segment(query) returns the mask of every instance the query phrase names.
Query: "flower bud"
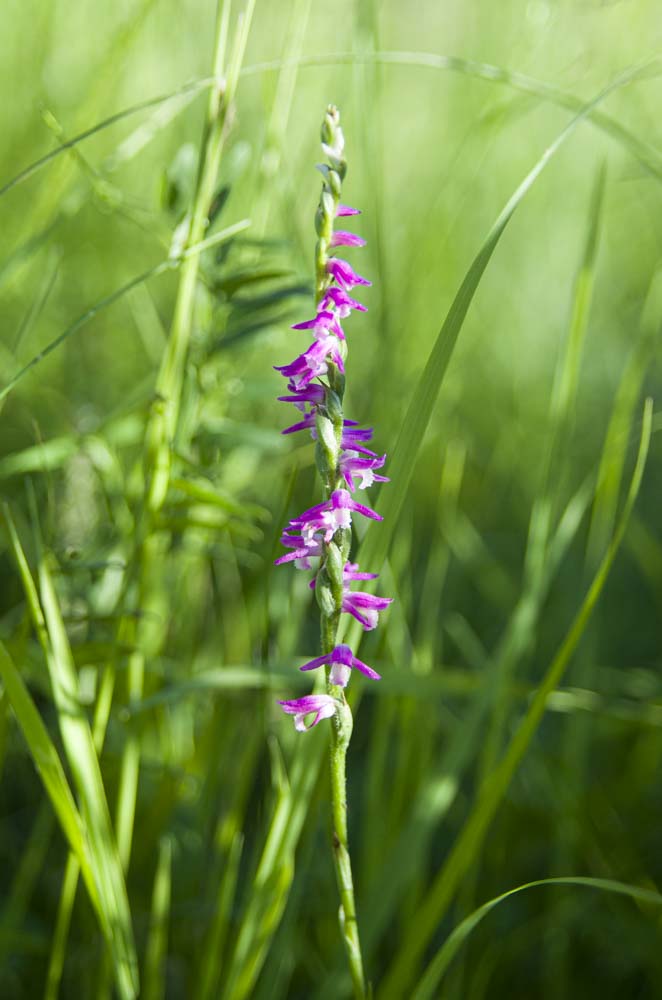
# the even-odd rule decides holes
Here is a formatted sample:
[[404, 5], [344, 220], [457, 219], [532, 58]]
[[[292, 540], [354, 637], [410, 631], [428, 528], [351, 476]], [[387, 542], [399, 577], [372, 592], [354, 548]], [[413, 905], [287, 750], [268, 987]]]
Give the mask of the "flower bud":
[[334, 424], [329, 418], [319, 411], [316, 417], [316, 427], [318, 438], [324, 449], [329, 455], [330, 464], [335, 468], [337, 460], [338, 446]]
[[335, 616], [339, 613], [339, 606], [336, 601], [328, 575], [323, 568], [318, 574], [316, 582], [315, 591], [317, 602], [321, 612], [326, 618], [331, 618]]
[[334, 601], [334, 608], [341, 608], [343, 597], [343, 569], [346, 561], [341, 550], [335, 542], [331, 541], [326, 547], [325, 569], [329, 582]]
[[336, 201], [339, 200], [342, 187], [342, 181], [338, 165], [333, 164], [337, 169], [329, 169], [327, 175], [327, 180], [330, 190]]
[[342, 402], [338, 395], [330, 386], [326, 391], [325, 400], [325, 407], [329, 418], [333, 423], [336, 430], [339, 424], [342, 428], [343, 416]]

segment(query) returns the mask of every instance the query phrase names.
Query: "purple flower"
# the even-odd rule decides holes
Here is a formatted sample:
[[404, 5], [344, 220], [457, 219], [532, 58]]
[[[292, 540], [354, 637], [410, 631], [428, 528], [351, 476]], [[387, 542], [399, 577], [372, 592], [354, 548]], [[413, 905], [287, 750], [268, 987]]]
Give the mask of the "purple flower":
[[344, 340], [345, 336], [344, 332], [335, 313], [325, 309], [321, 309], [313, 319], [293, 325], [291, 328], [296, 330], [305, 329], [312, 329], [316, 339], [322, 339], [332, 333], [340, 339]]
[[315, 433], [315, 411], [311, 411], [305, 415], [304, 419], [299, 422], [284, 429], [281, 433], [285, 435], [308, 429]]
[[276, 566], [289, 562], [294, 562], [296, 569], [309, 570], [313, 568], [310, 560], [321, 556], [323, 552], [321, 536], [314, 534], [309, 534], [305, 537], [293, 532], [285, 531], [281, 537], [281, 544], [293, 550], [274, 560]]
[[324, 542], [329, 543], [338, 529], [351, 527], [351, 512], [359, 513], [364, 516], [381, 521], [382, 517], [370, 508], [353, 501], [348, 490], [340, 489], [334, 491], [328, 501], [310, 508], [289, 523], [292, 527], [300, 529], [304, 539], [317, 531], [324, 531]]
[[378, 613], [386, 609], [393, 599], [377, 597], [368, 593], [357, 591], [353, 592], [344, 586], [342, 605], [342, 611], [351, 614], [367, 630], [372, 630], [378, 625]]
[[[352, 614], [366, 630], [372, 630], [378, 625], [378, 613], [386, 609], [393, 599], [376, 597], [365, 592], [357, 591], [353, 592], [349, 590], [349, 583], [358, 580], [369, 580], [378, 578], [378, 574], [358, 571], [358, 564], [347, 562], [343, 568], [343, 594], [342, 611]], [[310, 584], [311, 589], [315, 589], [316, 581], [314, 578]]]
[[[334, 698], [328, 695], [321, 694], [304, 696], [298, 699], [279, 701], [278, 703], [287, 714], [294, 715], [295, 728], [299, 731], [307, 731], [316, 725], [323, 719], [332, 717], [337, 712], [338, 702]], [[305, 717], [315, 712], [314, 720], [306, 726]]]
[[373, 433], [372, 428], [359, 428], [357, 422], [353, 421], [344, 421], [344, 426], [341, 439], [341, 448], [344, 450], [353, 450], [368, 455], [373, 458], [377, 457], [375, 452], [362, 446], [359, 442], [371, 440]]
[[[359, 428], [356, 421], [344, 420], [341, 441], [341, 448], [345, 450], [352, 450], [368, 455], [372, 458], [377, 458], [376, 453], [360, 445], [360, 441], [369, 441], [373, 433], [371, 428]], [[315, 414], [313, 410], [305, 415], [303, 420], [283, 430], [281, 434], [288, 434], [307, 429], [311, 431], [313, 439], [317, 440], [317, 433], [315, 425]], [[284, 400], [288, 397], [279, 397]], [[308, 389], [316, 387], [309, 386]]]
[[292, 402], [303, 412], [305, 412], [305, 404], [309, 403], [313, 406], [317, 406], [324, 403], [326, 395], [324, 386], [320, 384], [315, 383], [298, 390], [295, 389], [294, 385], [288, 387], [292, 394], [288, 396], [284, 396], [278, 397], [278, 401]]
[[338, 284], [346, 291], [357, 285], [370, 286], [372, 283], [367, 279], [357, 274], [353, 269], [349, 263], [340, 258], [332, 257], [327, 262], [327, 271]]
[[329, 357], [336, 364], [340, 371], [344, 373], [344, 364], [337, 346], [337, 339], [330, 334], [322, 339], [316, 340], [307, 350], [287, 366], [273, 366], [286, 377], [292, 379], [293, 386], [298, 390], [306, 387], [313, 378], [326, 374], [328, 370], [327, 358]]
[[366, 245], [366, 240], [352, 233], [341, 230], [336, 230], [333, 234], [329, 245], [332, 248], [340, 246], [358, 247], [362, 247]]
[[[345, 583], [354, 580], [366, 580], [377, 579], [379, 574], [358, 571], [358, 564], [354, 563], [346, 562], [343, 568], [343, 582]], [[310, 582], [309, 587], [314, 590], [316, 586], [316, 578], [313, 578]]]
[[357, 450], [347, 450], [342, 452], [339, 462], [341, 471], [349, 489], [353, 492], [357, 487], [354, 477], [359, 475], [358, 489], [365, 489], [369, 487], [375, 482], [389, 482], [388, 477], [377, 474], [374, 470], [383, 467], [386, 456], [366, 458], [361, 458]]
[[348, 582], [354, 580], [369, 580], [378, 578], [379, 574], [366, 572], [359, 572], [357, 563], [346, 562], [343, 568], [343, 581]]
[[341, 319], [347, 317], [353, 309], [357, 311], [366, 312], [368, 308], [348, 295], [346, 291], [336, 286], [330, 286], [326, 291], [320, 303], [320, 309], [326, 309], [331, 305], [335, 306]]
[[[367, 631], [376, 628], [380, 614], [393, 600], [350, 589], [353, 584], [376, 579], [378, 574], [361, 571], [357, 563], [345, 562], [340, 573], [339, 553], [333, 542], [339, 531], [344, 545], [355, 513], [381, 522], [382, 516], [352, 498], [352, 493], [389, 480], [379, 473], [387, 459], [367, 447], [373, 436], [372, 430], [342, 416], [344, 381], [336, 377], [344, 372], [346, 338], [341, 322], [354, 311], [365, 312], [367, 308], [349, 294], [355, 286], [371, 286], [371, 282], [356, 272], [348, 262], [334, 254], [341, 247], [363, 247], [366, 241], [357, 234], [341, 229], [334, 230], [332, 217], [359, 216], [359, 210], [341, 203], [332, 208], [345, 172], [344, 143], [335, 108], [329, 107], [322, 131], [322, 148], [331, 163], [318, 166], [325, 180], [318, 209], [317, 230], [324, 234], [317, 247], [316, 316], [293, 325], [292, 329], [310, 331], [315, 341], [290, 364], [275, 367], [288, 379], [287, 393], [278, 399], [297, 406], [298, 421], [285, 429], [283, 435], [308, 430], [315, 441], [319, 432], [330, 437], [324, 448], [325, 462], [319, 462], [325, 482], [344, 486], [333, 490], [325, 501], [309, 508], [290, 521], [280, 540], [286, 552], [275, 560], [276, 564], [293, 563], [298, 568], [308, 570], [320, 567], [308, 586], [315, 588], [318, 579], [331, 585], [321, 601], [323, 635], [341, 612], [351, 614]], [[342, 689], [347, 686], [354, 668], [374, 681], [381, 676], [355, 656], [349, 645], [338, 644], [328, 653], [310, 660], [300, 668], [303, 672], [327, 666], [330, 685]], [[343, 710], [344, 702], [327, 695], [312, 695], [279, 703], [285, 712], [294, 716], [295, 729], [303, 731]], [[340, 437], [339, 448], [332, 445], [331, 434], [335, 442]], [[326, 468], [332, 458], [334, 468]]]
[[316, 658], [303, 665], [300, 669], [304, 671], [312, 670], [324, 665], [330, 666], [329, 680], [332, 685], [344, 688], [349, 681], [352, 667], [357, 669], [373, 680], [381, 680], [380, 675], [367, 665], [354, 656], [350, 647], [343, 644], [335, 647], [331, 653]]

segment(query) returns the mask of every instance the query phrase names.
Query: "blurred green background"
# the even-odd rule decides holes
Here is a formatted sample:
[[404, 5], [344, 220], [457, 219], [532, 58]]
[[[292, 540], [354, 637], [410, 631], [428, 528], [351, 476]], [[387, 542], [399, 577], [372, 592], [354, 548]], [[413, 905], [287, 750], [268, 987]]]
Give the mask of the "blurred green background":
[[[370, 311], [349, 321], [347, 415], [375, 427], [375, 448], [392, 452], [431, 348], [461, 283], [506, 201], [577, 110], [625, 70], [658, 56], [662, 16], [654, 0], [319, 2], [315, 0], [257, 0], [218, 180], [215, 231], [249, 218], [246, 231], [202, 255], [175, 457], [178, 479], [161, 514], [162, 569], [143, 607], [133, 574], [140, 521], [143, 439], [177, 294], [177, 269], [147, 277], [106, 305], [106, 299], [164, 261], [192, 195], [208, 90], [184, 87], [211, 74], [215, 4], [201, 0], [5, 1], [0, 11], [0, 188], [1, 384], [63, 334], [62, 342], [21, 377], [1, 401], [0, 485], [34, 572], [40, 527], [79, 678], [81, 700], [91, 718], [105, 670], [114, 690], [100, 766], [112, 815], [127, 743], [141, 747], [136, 816], [126, 880], [145, 997], [335, 998], [351, 993], [338, 934], [321, 729], [296, 736], [274, 701], [309, 689], [294, 668], [317, 651], [317, 619], [303, 575], [272, 568], [282, 524], [318, 497], [312, 445], [279, 436], [291, 413], [274, 399], [283, 386], [272, 365], [285, 364], [306, 345], [288, 324], [310, 317], [320, 120], [329, 101], [341, 108], [349, 170], [342, 199], [363, 211], [356, 227], [369, 244], [352, 262], [374, 282], [362, 297]], [[503, 236], [476, 292], [420, 447], [384, 567], [379, 590], [397, 599], [360, 651], [385, 679], [362, 687], [349, 760], [350, 835], [367, 969], [378, 996], [404, 998], [454, 926], [481, 903], [530, 880], [580, 875], [656, 890], [662, 879], [660, 614], [662, 579], [659, 327], [662, 320], [662, 85], [655, 62], [649, 75], [615, 91], [577, 127], [533, 185]], [[651, 902], [579, 886], [542, 886], [505, 900], [473, 930], [431, 995], [458, 998], [659, 997], [662, 992], [661, 911]], [[67, 848], [5, 694], [0, 698], [0, 997], [43, 996], [55, 949], [62, 959], [60, 997], [110, 995], [102, 936], [83, 887], [79, 888], [65, 942], [54, 940]], [[643, 484], [605, 589], [542, 721], [444, 903], [430, 903], [434, 887], [574, 619], [616, 526], [636, 457], [645, 395], [653, 398], [653, 432]], [[27, 685], [64, 761], [57, 710], [7, 534], [0, 537], [0, 636]], [[150, 627], [142, 697], [131, 709], [126, 670], [133, 646], [127, 619]], [[4, 186], [47, 152], [103, 121], [105, 125], [14, 185]], [[284, 818], [286, 837], [271, 868], [258, 867], [275, 816]], [[111, 122], [123, 109], [179, 93]]]

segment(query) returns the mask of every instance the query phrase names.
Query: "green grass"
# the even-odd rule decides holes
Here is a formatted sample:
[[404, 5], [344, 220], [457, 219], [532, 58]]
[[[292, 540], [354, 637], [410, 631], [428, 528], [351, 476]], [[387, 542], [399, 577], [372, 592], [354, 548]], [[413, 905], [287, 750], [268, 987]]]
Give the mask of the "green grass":
[[659, 620], [662, 603], [662, 543], [659, 530], [662, 134], [658, 11], [654, 3], [420, 3], [220, 3], [194, 1], [130, 0], [114, 6], [66, 2], [32, 11], [13, 3], [0, 13], [3, 153], [0, 158], [1, 438], [0, 447], [0, 867], [0, 993], [1, 997], [334, 999], [352, 995], [337, 923], [323, 726], [300, 737], [274, 702], [310, 689], [296, 667], [317, 652], [317, 618], [303, 575], [272, 567], [283, 523], [319, 497], [311, 443], [279, 436], [288, 419], [273, 365], [286, 363], [303, 340], [287, 326], [310, 315], [320, 118], [329, 101], [341, 107], [349, 168], [342, 199], [361, 208], [367, 316], [349, 321], [347, 415], [372, 425], [392, 482], [369, 500], [385, 517], [355, 543], [362, 568], [381, 570], [380, 592], [397, 598], [377, 632], [345, 634], [385, 680], [351, 684], [355, 724], [348, 762], [349, 831], [365, 964], [376, 998], [658, 997], [662, 988], [658, 778], [662, 739]]

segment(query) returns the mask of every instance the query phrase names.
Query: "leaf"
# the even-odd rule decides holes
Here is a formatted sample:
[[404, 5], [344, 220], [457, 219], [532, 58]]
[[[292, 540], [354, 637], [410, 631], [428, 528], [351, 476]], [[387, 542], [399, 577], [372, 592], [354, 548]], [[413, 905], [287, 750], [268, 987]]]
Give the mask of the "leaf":
[[573, 885], [597, 889], [601, 891], [627, 896], [636, 901], [657, 906], [662, 905], [662, 895], [654, 891], [609, 879], [575, 876], [564, 876], [537, 880], [516, 887], [490, 900], [479, 907], [463, 920], [451, 933], [435, 956], [412, 996], [412, 1000], [427, 1000], [438, 995], [438, 986], [443, 976], [453, 959], [472, 931], [492, 909], [512, 896], [535, 887], [561, 885]]
[[418, 907], [415, 929], [402, 940], [391, 969], [383, 985], [385, 995], [407, 995], [416, 965], [447, 909], [462, 877], [468, 870], [479, 849], [491, 821], [498, 808], [546, 710], [547, 699], [560, 682], [587, 624], [603, 588], [625, 532], [641, 483], [649, 447], [652, 421], [652, 402], [648, 399], [644, 410], [639, 451], [626, 501], [614, 534], [572, 624], [541, 682], [504, 755], [481, 790], [473, 810], [464, 825], [444, 865]]
[[77, 791], [88, 840], [90, 857], [120, 997], [130, 1000], [138, 995], [138, 967], [127, 893], [109, 812], [98, 759], [90, 726], [80, 702], [77, 675], [57, 597], [45, 555], [40, 553], [38, 572], [40, 593], [48, 636], [47, 661], [63, 744]]
[[[519, 205], [549, 162], [581, 121], [611, 93], [635, 79], [644, 72], [641, 67], [635, 67], [615, 80], [603, 90], [574, 117], [546, 150], [515, 191], [494, 223], [463, 280], [439, 333], [413, 394], [388, 466], [390, 481], [387, 489], [380, 490], [377, 508], [385, 521], [378, 528], [369, 531], [360, 547], [357, 560], [361, 565], [370, 567], [371, 571], [379, 572], [384, 563], [406, 499], [416, 460], [456, 343], [468, 311], [483, 274], [502, 235]], [[362, 628], [353, 621], [347, 632], [350, 643], [358, 640]]]
[[169, 258], [139, 274], [90, 307], [19, 370], [0, 390], [0, 402], [4, 399], [27, 374], [50, 354], [64, 343], [68, 338], [93, 319], [102, 311], [113, 304], [135, 288], [147, 281], [166, 272], [177, 268], [185, 261], [220, 243], [232, 238], [237, 233], [248, 227], [248, 220], [242, 220], [187, 248], [181, 255]]
[[0, 675], [5, 691], [30, 753], [69, 845], [80, 863], [93, 906], [102, 917], [97, 890], [91, 868], [81, 818], [76, 807], [60, 758], [33, 700], [5, 646], [0, 641]]

